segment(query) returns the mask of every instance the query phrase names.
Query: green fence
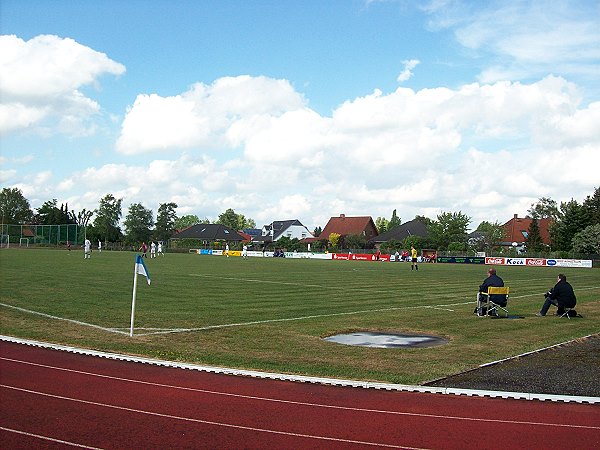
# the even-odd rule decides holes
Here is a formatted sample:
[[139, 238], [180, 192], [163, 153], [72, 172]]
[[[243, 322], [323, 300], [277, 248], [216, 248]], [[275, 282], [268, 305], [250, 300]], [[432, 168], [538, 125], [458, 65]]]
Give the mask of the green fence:
[[83, 244], [86, 236], [86, 227], [81, 225], [72, 224], [56, 225], [20, 225], [2, 224], [0, 228], [0, 233], [4, 244], [7, 240], [11, 246], [49, 245], [60, 246], [69, 243], [73, 245]]

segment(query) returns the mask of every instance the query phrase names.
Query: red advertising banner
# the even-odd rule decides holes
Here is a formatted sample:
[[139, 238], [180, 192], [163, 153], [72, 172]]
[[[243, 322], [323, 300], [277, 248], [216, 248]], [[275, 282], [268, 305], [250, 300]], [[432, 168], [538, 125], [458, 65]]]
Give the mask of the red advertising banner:
[[529, 266], [546, 266], [546, 259], [536, 258], [526, 258], [526, 265]]
[[[347, 254], [335, 253], [331, 255], [333, 260], [349, 260], [370, 261], [376, 261], [376, 258], [374, 254]], [[390, 256], [392, 255], [386, 254], [381, 254], [379, 260], [380, 261], [390, 262]]]
[[485, 264], [488, 265], [504, 265], [505, 263], [505, 258], [501, 257], [486, 257], [485, 260]]

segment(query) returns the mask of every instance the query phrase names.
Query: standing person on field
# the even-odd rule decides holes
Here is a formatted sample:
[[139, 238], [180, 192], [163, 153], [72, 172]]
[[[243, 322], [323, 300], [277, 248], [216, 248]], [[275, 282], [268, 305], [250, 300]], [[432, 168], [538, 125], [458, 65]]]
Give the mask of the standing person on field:
[[147, 248], [148, 248], [145, 242], [142, 242], [142, 244], [140, 248], [139, 249], [140, 252], [142, 252], [142, 257], [147, 258]]
[[90, 259], [91, 257], [91, 245], [92, 245], [90, 240], [86, 238], [84, 242], [84, 259]]
[[411, 246], [411, 258], [412, 262], [411, 269], [412, 270], [416, 269], [418, 272], [417, 257], [417, 250], [413, 247], [415, 246]]
[[229, 246], [227, 242], [225, 249], [225, 253], [226, 257], [229, 257]]
[[158, 251], [157, 255], [160, 256], [164, 256], [164, 254], [162, 248], [162, 241], [160, 241], [158, 242], [157, 251]]
[[151, 259], [156, 257], [156, 245], [154, 241], [152, 241], [150, 247], [150, 257]]
[[242, 256], [243, 258], [247, 258], [247, 246], [245, 243], [243, 246], [242, 252]]
[[102, 243], [100, 239], [98, 242], [98, 251], [101, 252], [102, 247]]
[[561, 316], [565, 313], [565, 308], [574, 308], [576, 304], [576, 297], [573, 289], [570, 283], [567, 282], [567, 277], [563, 274], [559, 274], [557, 278], [557, 283], [552, 289], [545, 294], [545, 301], [540, 311], [540, 312], [535, 315], [542, 317], [546, 315], [551, 305], [557, 306], [557, 311], [556, 315]]

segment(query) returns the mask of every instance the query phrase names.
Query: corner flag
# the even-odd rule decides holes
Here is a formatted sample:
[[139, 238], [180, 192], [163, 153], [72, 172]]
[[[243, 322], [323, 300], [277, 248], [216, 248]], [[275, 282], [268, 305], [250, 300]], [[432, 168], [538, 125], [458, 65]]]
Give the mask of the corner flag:
[[131, 320], [130, 327], [130, 337], [134, 336], [133, 335], [134, 322], [135, 304], [137, 288], [137, 275], [144, 275], [146, 278], [149, 286], [151, 282], [149, 273], [141, 256], [137, 254], [134, 269], [133, 289], [132, 300]]
[[146, 277], [148, 285], [150, 285], [151, 281], [149, 273], [141, 256], [137, 255], [136, 259], [135, 268], [135, 273], [140, 275], [144, 275]]

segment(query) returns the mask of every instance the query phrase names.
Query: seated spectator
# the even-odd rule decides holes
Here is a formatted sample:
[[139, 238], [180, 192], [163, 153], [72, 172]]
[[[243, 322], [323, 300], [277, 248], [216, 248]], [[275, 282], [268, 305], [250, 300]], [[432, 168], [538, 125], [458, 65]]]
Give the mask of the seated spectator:
[[[505, 282], [497, 274], [495, 268], [490, 268], [487, 273], [487, 277], [479, 287], [478, 302], [478, 306], [475, 311], [479, 315], [486, 315], [487, 309], [484, 305], [487, 301], [487, 296], [481, 294], [487, 294], [489, 287], [503, 287]], [[497, 294], [489, 296], [489, 300], [498, 305], [505, 307], [507, 303], [506, 295]]]
[[535, 315], [542, 317], [546, 315], [551, 305], [554, 305], [558, 307], [556, 315], [562, 316], [565, 312], [565, 308], [573, 308], [576, 304], [576, 297], [572, 287], [564, 274], [559, 274], [557, 278], [557, 283], [551, 290], [544, 294], [545, 300], [540, 312]]

